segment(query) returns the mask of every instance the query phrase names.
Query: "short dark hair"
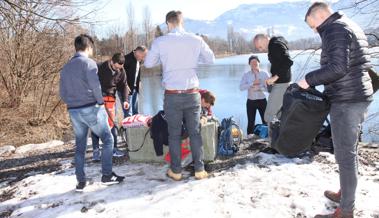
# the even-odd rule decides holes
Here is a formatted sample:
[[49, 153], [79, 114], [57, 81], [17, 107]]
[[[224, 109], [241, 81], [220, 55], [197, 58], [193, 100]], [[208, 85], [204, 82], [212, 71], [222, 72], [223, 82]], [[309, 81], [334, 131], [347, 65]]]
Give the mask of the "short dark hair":
[[125, 62], [125, 58], [123, 54], [121, 53], [115, 53], [112, 57], [112, 59], [111, 59], [113, 63], [117, 63], [123, 65]]
[[169, 23], [178, 24], [182, 19], [182, 12], [180, 11], [173, 11], [175, 10], [168, 12], [166, 16], [166, 24]]
[[94, 47], [94, 41], [92, 37], [86, 34], [81, 34], [75, 38], [74, 42], [75, 50], [78, 51], [84, 51], [89, 47]]
[[249, 64], [250, 64], [253, 59], [254, 61], [254, 59], [258, 61], [260, 64], [260, 61], [258, 57], [259, 56], [253, 55], [249, 57], [248, 65]]
[[138, 51], [145, 52], [147, 49], [145, 46], [141, 45], [137, 46], [133, 51]]
[[269, 37], [267, 36], [269, 35], [262, 33], [258, 33], [260, 34], [256, 34], [253, 40], [253, 42], [254, 42], [261, 39]]
[[309, 8], [305, 16], [304, 22], [305, 21], [307, 21], [307, 18], [310, 16], [316, 11], [320, 9], [325, 9], [329, 8], [329, 5], [327, 3], [323, 2], [319, 2], [321, 1], [317, 2], [314, 2]]
[[205, 102], [210, 104], [211, 106], [215, 106], [214, 105], [216, 98], [212, 92], [208, 91], [205, 92], [201, 94], [201, 98], [204, 99]]

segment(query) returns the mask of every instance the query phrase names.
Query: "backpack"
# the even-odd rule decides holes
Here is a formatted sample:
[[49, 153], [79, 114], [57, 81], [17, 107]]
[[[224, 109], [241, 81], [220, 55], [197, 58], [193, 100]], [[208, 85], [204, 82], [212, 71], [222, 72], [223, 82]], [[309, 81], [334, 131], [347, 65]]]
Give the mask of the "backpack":
[[323, 125], [326, 119], [330, 109], [330, 104], [326, 99], [322, 93], [312, 88], [306, 90], [302, 89], [296, 84], [291, 84], [285, 92], [283, 100], [283, 105], [279, 113], [278, 119], [274, 119], [270, 126], [271, 134], [271, 146], [280, 153], [287, 156], [296, 156], [310, 149], [313, 142]]
[[224, 156], [230, 156], [235, 154], [239, 150], [239, 146], [242, 141], [242, 131], [233, 118], [234, 117], [229, 117], [231, 118], [225, 118], [223, 119], [219, 128], [218, 152], [219, 155]]
[[375, 72], [373, 68], [370, 68], [368, 71], [370, 77], [372, 81], [372, 87], [373, 85], [374, 94], [379, 88], [379, 74], [376, 72]]
[[253, 134], [257, 135], [261, 138], [267, 138], [268, 136], [268, 128], [266, 124], [259, 124], [255, 125], [254, 129]]

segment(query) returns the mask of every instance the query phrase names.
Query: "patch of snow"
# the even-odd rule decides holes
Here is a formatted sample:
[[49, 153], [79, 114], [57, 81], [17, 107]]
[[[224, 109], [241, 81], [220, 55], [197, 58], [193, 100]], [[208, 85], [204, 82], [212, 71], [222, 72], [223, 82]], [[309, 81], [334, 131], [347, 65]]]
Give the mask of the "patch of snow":
[[40, 150], [44, 150], [53, 148], [64, 145], [64, 142], [56, 140], [54, 140], [49, 142], [40, 144], [29, 144], [21, 146], [16, 149], [16, 153], [19, 154], [21, 154], [30, 152], [34, 152]]
[[15, 152], [16, 148], [14, 146], [10, 145], [3, 145], [5, 146], [1, 146], [0, 149], [0, 156], [3, 156], [11, 154]]
[[[76, 182], [74, 169], [70, 168], [58, 174], [52, 173], [32, 176], [25, 179], [17, 184], [17, 191], [14, 198], [4, 202], [0, 206], [0, 211], [13, 209], [12, 217], [36, 217], [40, 218], [55, 217], [67, 218], [94, 217], [126, 217], [135, 218], [158, 217], [179, 217], [183, 218], [202, 217], [228, 217], [232, 218], [255, 217], [313, 217], [316, 213], [332, 211], [337, 205], [322, 197], [325, 189], [337, 190], [339, 186], [338, 175], [335, 170], [335, 166], [311, 161], [307, 159], [289, 159], [279, 155], [259, 154], [251, 157], [251, 162], [245, 165], [238, 165], [232, 169], [216, 173], [208, 179], [197, 181], [192, 177], [176, 183], [165, 176], [167, 166], [156, 164], [142, 164], [128, 163], [124, 165], [114, 167], [115, 172], [121, 175], [126, 175], [125, 183], [108, 187], [102, 186], [100, 182], [100, 164], [88, 164], [86, 172], [91, 184], [85, 188], [83, 193], [74, 193]], [[379, 185], [376, 179], [379, 177], [379, 172], [373, 168], [361, 167], [356, 205], [358, 217], [378, 217], [379, 209], [377, 202], [379, 198]], [[332, 160], [334, 155], [322, 154], [327, 160]]]

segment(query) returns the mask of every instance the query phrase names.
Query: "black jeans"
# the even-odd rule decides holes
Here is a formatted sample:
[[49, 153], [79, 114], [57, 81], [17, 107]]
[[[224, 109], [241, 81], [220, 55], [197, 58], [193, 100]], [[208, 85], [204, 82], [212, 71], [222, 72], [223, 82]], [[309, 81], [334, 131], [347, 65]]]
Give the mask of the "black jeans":
[[264, 115], [266, 108], [267, 104], [267, 100], [265, 99], [252, 100], [248, 99], [246, 103], [247, 115], [248, 119], [247, 134], [253, 134], [255, 123], [256, 111], [258, 110], [263, 124], [267, 124], [266, 123], [264, 120]]

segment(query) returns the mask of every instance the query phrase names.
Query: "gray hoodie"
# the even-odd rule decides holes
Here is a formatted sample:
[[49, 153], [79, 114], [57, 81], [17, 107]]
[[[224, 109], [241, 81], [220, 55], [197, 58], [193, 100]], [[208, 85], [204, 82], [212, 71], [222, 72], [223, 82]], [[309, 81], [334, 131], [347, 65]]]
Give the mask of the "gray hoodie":
[[83, 53], [77, 52], [69, 62], [65, 64], [60, 74], [60, 96], [67, 105], [68, 109], [80, 108], [97, 104], [104, 104], [99, 80], [97, 73], [98, 71], [97, 65], [95, 61], [89, 58]]

